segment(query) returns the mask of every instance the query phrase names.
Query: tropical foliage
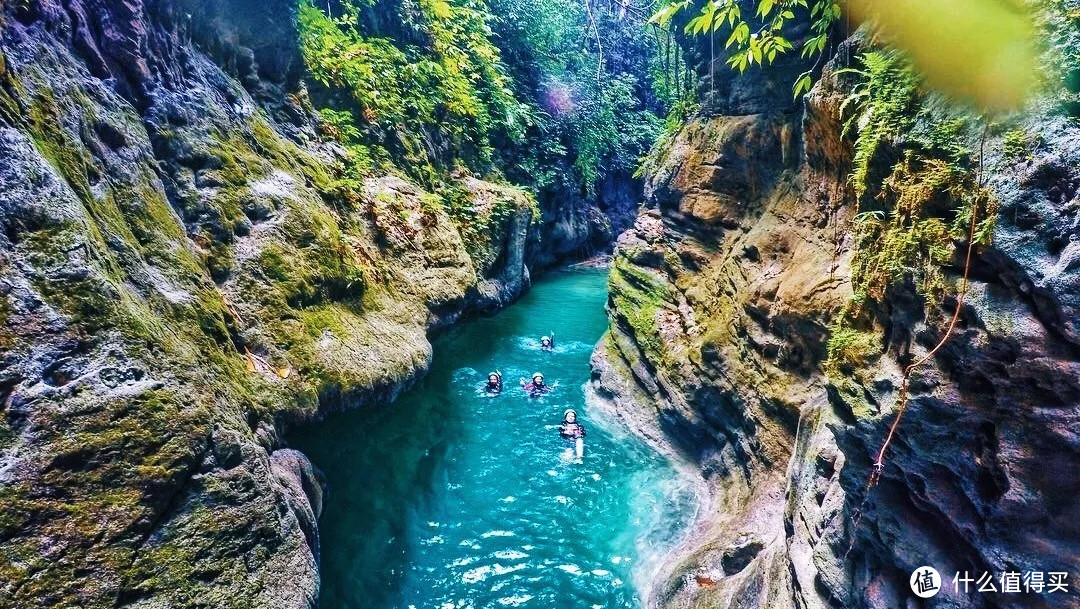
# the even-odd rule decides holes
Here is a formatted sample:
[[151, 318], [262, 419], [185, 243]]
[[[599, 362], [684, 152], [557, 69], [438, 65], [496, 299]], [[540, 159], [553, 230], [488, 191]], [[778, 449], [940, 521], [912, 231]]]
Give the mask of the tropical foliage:
[[954, 110], [920, 89], [920, 79], [904, 56], [892, 51], [870, 51], [859, 56], [862, 67], [840, 71], [855, 76], [857, 80], [841, 107], [846, 130], [855, 132], [855, 155], [850, 178], [862, 209], [855, 222], [858, 252], [853, 269], [857, 299], [882, 299], [886, 287], [912, 278], [931, 306], [939, 302], [945, 288], [940, 267], [951, 259], [954, 242], [968, 239], [970, 214], [975, 210], [980, 220], [976, 227], [976, 240], [988, 241], [993, 228], [993, 201], [983, 183], [981, 158], [975, 154], [968, 143], [984, 123], [962, 111]]
[[488, 37], [490, 17], [481, 3], [426, 0], [398, 8], [414, 12], [412, 40], [404, 36], [379, 35], [363, 21], [365, 6], [344, 0], [341, 16], [333, 17], [305, 1], [300, 7], [301, 46], [311, 78], [327, 90], [326, 101], [336, 107], [322, 115], [354, 146], [364, 139], [408, 156], [432, 163], [440, 156], [435, 150], [449, 146], [452, 156], [479, 168], [490, 162], [494, 139], [519, 141], [530, 120], [529, 107], [515, 98], [498, 50]]
[[921, 79], [904, 55], [894, 51], [872, 50], [858, 56], [859, 67], [839, 71], [842, 77], [855, 79], [841, 108], [845, 132], [854, 136], [854, 161], [850, 179], [860, 206], [852, 227], [855, 251], [852, 261], [853, 299], [836, 319], [829, 345], [828, 371], [835, 372], [858, 365], [872, 349], [855, 328], [868, 325], [868, 306], [885, 301], [888, 291], [899, 286], [909, 286], [924, 299], [927, 316], [940, 315], [940, 307], [951, 288], [942, 269], [955, 259], [957, 245], [973, 239], [977, 245], [988, 245], [996, 222], [997, 202], [985, 185], [981, 146], [987, 128], [984, 120], [944, 103], [938, 95], [927, 92]]
[[[696, 15], [685, 21], [683, 32], [690, 35], [712, 35], [720, 30], [727, 35], [724, 46], [729, 52], [728, 65], [741, 72], [754, 65], [772, 64], [779, 56], [797, 49], [802, 57], [818, 56], [825, 50], [832, 26], [841, 16], [840, 2], [833, 0], [759, 0], [753, 15], [744, 15], [739, 0], [708, 0], [698, 11]], [[649, 20], [662, 27], [668, 26], [677, 15], [684, 11], [693, 11], [699, 4], [694, 0], [678, 0], [661, 7]], [[802, 21], [810, 23], [810, 33], [803, 40], [796, 42], [789, 39], [787, 32], [791, 23]], [[793, 86], [794, 96], [807, 92], [812, 84], [812, 72], [808, 71], [798, 76]]]
[[585, 4], [568, 0], [452, 0], [337, 0], [323, 7], [300, 0], [301, 46], [325, 132], [345, 145], [351, 155], [348, 169], [356, 177], [375, 170], [402, 170], [423, 183], [438, 188], [448, 172], [461, 167], [493, 178], [500, 175], [553, 197], [566, 192], [594, 198], [597, 184], [613, 173], [630, 173], [658, 135], [663, 105], [653, 90], [649, 75], [655, 48], [653, 39], [641, 35], [643, 20], [620, 14], [613, 5]]
[[[520, 96], [536, 104], [538, 119], [529, 135], [525, 149], [507, 159], [508, 172], [517, 180], [526, 180], [529, 175], [541, 190], [564, 191], [570, 189], [588, 197], [594, 196], [597, 183], [614, 173], [631, 173], [657, 137], [661, 125], [658, 116], [667, 110], [662, 91], [652, 81], [659, 52], [654, 38], [643, 35], [644, 19], [622, 9], [618, 3], [565, 0], [492, 0], [492, 11], [500, 17], [493, 27]], [[573, 168], [573, 184], [565, 183], [564, 169]]]

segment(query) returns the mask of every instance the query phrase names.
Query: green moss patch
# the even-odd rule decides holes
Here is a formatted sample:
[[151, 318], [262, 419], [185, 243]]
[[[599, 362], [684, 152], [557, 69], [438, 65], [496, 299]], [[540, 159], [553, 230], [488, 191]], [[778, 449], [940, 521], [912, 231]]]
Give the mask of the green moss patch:
[[613, 309], [626, 323], [632, 331], [634, 339], [655, 366], [668, 362], [669, 358], [661, 336], [658, 317], [662, 309], [666, 307], [670, 296], [668, 287], [646, 271], [636, 267], [622, 258], [618, 256], [614, 259], [609, 279], [609, 295]]

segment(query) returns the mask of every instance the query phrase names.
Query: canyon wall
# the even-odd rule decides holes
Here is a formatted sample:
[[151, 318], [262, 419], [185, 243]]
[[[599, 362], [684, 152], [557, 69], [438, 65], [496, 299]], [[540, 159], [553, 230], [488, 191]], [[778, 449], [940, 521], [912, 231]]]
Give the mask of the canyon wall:
[[[1080, 334], [1079, 224], [1080, 128], [1058, 105], [1040, 102], [1027, 117], [957, 134], [978, 161], [979, 177], [998, 204], [992, 243], [974, 247], [970, 286], [950, 341], [910, 377], [910, 399], [875, 486], [867, 491], [873, 464], [895, 417], [904, 368], [932, 349], [946, 333], [962, 281], [967, 238], [950, 245], [940, 270], [946, 294], [935, 303], [907, 279], [864, 303], [860, 329], [875, 341], [858, 365], [835, 368], [827, 364], [835, 321], [853, 305], [856, 258], [885, 244], [858, 244], [856, 214], [887, 200], [881, 186], [904, 153], [898, 140], [882, 142], [869, 161], [870, 194], [860, 197], [852, 182], [854, 134], [845, 135], [840, 107], [858, 81], [849, 71], [866, 47], [856, 38], [840, 46], [806, 100], [792, 102], [785, 86], [761, 86], [761, 78], [789, 82], [789, 68], [742, 77], [726, 72], [719, 84], [698, 89], [716, 96], [657, 151], [648, 166], [646, 203], [633, 228], [619, 237], [610, 278], [610, 331], [595, 352], [593, 389], [603, 405], [659, 448], [694, 466], [711, 497], [695, 529], [648, 596], [649, 607], [1042, 607], [1078, 605], [1080, 454]], [[1069, 571], [1069, 594], [954, 593], [951, 578], [957, 571], [1000, 578], [1006, 571]], [[927, 606], [908, 589], [913, 569], [933, 565], [946, 581], [941, 593]], [[930, 122], [932, 95], [912, 111], [916, 121]], [[1019, 153], [1008, 141], [1025, 142]]]
[[435, 194], [393, 174], [346, 181], [344, 149], [323, 134], [305, 92], [293, 1], [4, 0], [0, 5], [0, 410], [0, 605], [7, 607], [312, 607], [318, 596], [318, 531], [322, 492], [318, 475], [301, 453], [282, 447], [282, 426], [342, 408], [387, 403], [425, 371], [432, 353], [426, 333], [472, 311], [491, 311], [513, 300], [529, 285], [526, 246], [537, 238], [534, 204], [522, 189], [461, 174], [453, 178], [473, 221], [462, 223]]

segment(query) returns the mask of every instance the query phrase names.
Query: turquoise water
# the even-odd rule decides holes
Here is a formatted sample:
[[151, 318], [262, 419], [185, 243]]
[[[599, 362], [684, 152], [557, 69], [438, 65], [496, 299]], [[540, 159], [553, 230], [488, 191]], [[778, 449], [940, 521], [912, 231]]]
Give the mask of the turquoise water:
[[[556, 272], [541, 280], [517, 304], [495, 316], [464, 323], [437, 339], [432, 369], [419, 386], [385, 408], [340, 414], [290, 435], [290, 444], [305, 452], [326, 475], [330, 493], [320, 524], [322, 547], [322, 609], [382, 608], [593, 607], [639, 607], [636, 584], [661, 552], [670, 547], [690, 514], [691, 496], [665, 461], [585, 405], [584, 383], [589, 379], [589, 355], [605, 329], [606, 273], [596, 269]], [[566, 408], [576, 408], [588, 432], [582, 464], [566, 458], [556, 429]], [[525, 397], [516, 380], [541, 370], [556, 390], [540, 398]], [[481, 389], [489, 370], [501, 368], [506, 383], [501, 396], [487, 397]], [[554, 352], [540, 350], [537, 339], [553, 329], [557, 338]]]

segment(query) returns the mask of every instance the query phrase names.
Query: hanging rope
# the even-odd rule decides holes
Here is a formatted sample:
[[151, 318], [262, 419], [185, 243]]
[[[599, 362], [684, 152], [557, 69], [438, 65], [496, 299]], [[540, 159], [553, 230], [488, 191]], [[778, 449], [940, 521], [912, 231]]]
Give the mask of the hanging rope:
[[715, 28], [710, 29], [710, 60], [709, 64], [710, 72], [710, 86], [709, 101], [710, 105], [715, 105], [715, 86], [714, 82], [715, 76]]
[[596, 79], [598, 87], [602, 89], [602, 75], [604, 63], [603, 47], [596, 22], [593, 13], [590, 0], [584, 0], [584, 2], [598, 49], [598, 61]]
[[853, 523], [850, 544], [842, 557], [846, 560], [856, 541], [855, 535], [861, 522], [863, 511], [872, 490], [878, 483], [884, 468], [884, 458], [909, 403], [909, 388], [910, 378], [913, 372], [937, 354], [951, 338], [958, 322], [963, 308], [969, 284], [969, 276], [974, 248], [978, 214], [978, 207], [984, 187], [983, 174], [983, 161], [987, 128], [987, 124], [984, 119], [980, 146], [979, 167], [976, 193], [971, 205], [968, 241], [961, 284], [957, 297], [957, 303], [953, 314], [943, 336], [935, 346], [923, 356], [905, 368], [897, 398], [896, 415], [882, 444], [874, 462], [864, 490], [863, 497], [852, 518]]
[[665, 92], [670, 98], [671, 91], [669, 75], [670, 71], [671, 39], [671, 35], [670, 30], [666, 30], [666, 32], [664, 47], [664, 82]]

